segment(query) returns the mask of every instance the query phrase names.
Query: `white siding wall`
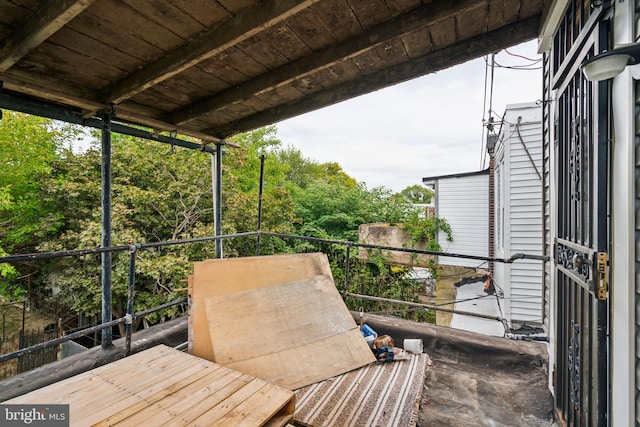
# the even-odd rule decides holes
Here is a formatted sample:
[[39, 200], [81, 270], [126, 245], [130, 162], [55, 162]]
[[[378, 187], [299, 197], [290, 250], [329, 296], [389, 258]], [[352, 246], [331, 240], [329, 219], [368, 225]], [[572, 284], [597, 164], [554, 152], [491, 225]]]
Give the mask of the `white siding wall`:
[[[508, 237], [504, 238], [503, 257], [508, 258], [517, 253], [541, 255], [543, 242], [542, 217], [542, 145], [541, 108], [534, 104], [521, 104], [507, 107], [500, 143], [504, 152], [502, 163], [504, 184], [506, 194], [503, 231]], [[503, 277], [496, 277], [496, 284], [503, 289], [505, 296], [505, 315], [510, 321], [540, 323], [542, 319], [543, 277], [543, 265], [540, 261], [518, 260], [509, 266]], [[496, 233], [502, 232], [496, 227]]]
[[[497, 258], [505, 258], [505, 247], [509, 244], [504, 240], [509, 238], [509, 222], [505, 220], [505, 206], [509, 197], [509, 186], [505, 184], [505, 172], [507, 169], [505, 162], [505, 148], [503, 143], [497, 143], [494, 152], [494, 195], [495, 199], [494, 204], [495, 213], [494, 218], [494, 244], [495, 250], [493, 255]], [[507, 282], [505, 278], [509, 277], [511, 264], [502, 263], [494, 262], [493, 277], [494, 281], [504, 292], [504, 286]], [[505, 303], [503, 306], [506, 310]]]
[[[440, 178], [437, 182], [437, 189], [436, 202], [437, 216], [446, 218], [453, 231], [453, 242], [446, 241], [446, 236], [441, 232], [437, 238], [444, 252], [488, 257], [488, 192], [489, 176], [487, 172], [468, 176]], [[448, 265], [472, 267], [488, 267], [483, 261], [446, 257], [440, 257], [438, 262], [442, 265]]]

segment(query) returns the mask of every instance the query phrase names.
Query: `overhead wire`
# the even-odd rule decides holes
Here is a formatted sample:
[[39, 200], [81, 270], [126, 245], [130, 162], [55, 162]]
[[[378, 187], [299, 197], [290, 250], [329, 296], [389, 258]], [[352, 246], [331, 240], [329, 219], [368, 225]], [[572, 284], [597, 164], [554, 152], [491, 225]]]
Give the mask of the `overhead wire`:
[[[496, 294], [500, 299], [519, 302], [528, 302], [532, 300], [539, 299], [542, 297], [538, 295], [526, 295], [507, 297], [504, 296], [504, 292], [502, 288], [494, 282], [494, 286], [499, 290]], [[489, 294], [485, 295], [479, 295], [479, 296], [466, 299], [453, 299], [442, 301], [434, 306], [450, 305], [460, 302], [464, 302], [484, 298], [489, 296], [493, 296], [495, 294]]]
[[527, 60], [535, 62], [538, 62], [542, 59], [535, 59], [529, 58], [523, 55], [510, 52], [506, 47], [504, 50], [508, 55], [521, 58]]
[[[490, 115], [489, 120], [491, 123], [491, 113], [490, 113], [493, 109], [493, 96], [494, 88], [495, 66], [495, 54], [494, 52], [491, 56], [492, 61], [491, 68], [490, 88], [489, 93], [489, 113]], [[492, 130], [489, 128], [488, 126], [488, 130]]]
[[482, 124], [481, 141], [480, 164], [480, 169], [482, 169], [483, 157], [485, 149], [485, 144], [484, 146], [486, 140], [485, 135], [485, 113], [487, 97], [487, 91], [488, 69], [488, 63], [487, 56], [485, 56], [485, 69], [484, 86], [484, 90], [482, 112]]
[[[507, 65], [503, 65], [499, 63], [493, 57], [493, 63], [495, 67], [502, 68], [518, 70], [538, 70], [542, 68], [542, 66], [537, 66], [541, 61], [542, 63], [542, 58], [538, 59], [533, 59], [522, 57], [532, 62], [528, 64]], [[488, 65], [488, 59], [485, 55], [484, 59], [486, 64]], [[518, 56], [517, 54], [513, 56]]]
[[516, 70], [530, 71], [543, 69], [542, 68], [542, 66], [536, 66], [537, 63], [533, 63], [528, 65], [516, 65], [508, 66], [499, 64], [496, 60], [495, 65], [496, 67], [501, 68]]
[[509, 69], [517, 71], [534, 71], [541, 70], [542, 68], [542, 66], [531, 68], [522, 67], [510, 66], [502, 66], [498, 64], [495, 65], [500, 68]]
[[[508, 300], [516, 302], [518, 301], [527, 302], [527, 299], [540, 298], [539, 296], [535, 296], [512, 298], [505, 298], [503, 294], [498, 294], [494, 294], [478, 295], [477, 297], [473, 297], [464, 299], [457, 299], [438, 303], [433, 305], [433, 307], [441, 307], [454, 304], [459, 303], [482, 299], [490, 297], [495, 297], [502, 300]], [[387, 310], [377, 311], [371, 311], [367, 314], [374, 314], [397, 313], [415, 311], [425, 310], [429, 311], [429, 308], [423, 307], [412, 307], [414, 308], [400, 309]], [[401, 304], [400, 300], [398, 303]]]
[[[484, 56], [485, 66], [484, 92], [483, 101], [483, 126], [481, 146], [481, 157], [480, 168], [484, 170], [488, 154], [485, 145], [487, 141], [489, 133], [493, 131], [493, 126], [497, 124], [494, 120], [493, 114], [499, 117], [499, 114], [493, 111], [493, 98], [495, 75], [495, 68], [501, 68], [514, 70], [531, 71], [539, 70], [543, 67], [538, 65], [542, 60], [542, 58], [531, 58], [527, 56], [512, 52], [507, 49], [504, 49], [505, 54], [531, 62], [527, 64], [507, 65], [503, 65], [497, 62], [495, 53], [491, 54], [491, 63], [488, 55]], [[487, 110], [487, 96], [489, 100], [489, 107]], [[491, 69], [489, 81], [489, 68]]]
[[[487, 139], [489, 132], [493, 131], [493, 117], [491, 113], [493, 109], [493, 95], [494, 89], [495, 67], [495, 53], [491, 53], [491, 68], [489, 90], [489, 107], [488, 111], [489, 117], [487, 121], [483, 120], [483, 123], [486, 128], [486, 135], [483, 131], [483, 143], [482, 141], [483, 151], [481, 157], [481, 170], [484, 170], [487, 156], [487, 151], [484, 147], [485, 142]], [[485, 97], [487, 88], [485, 82]], [[487, 64], [488, 68], [488, 61], [486, 58]]]

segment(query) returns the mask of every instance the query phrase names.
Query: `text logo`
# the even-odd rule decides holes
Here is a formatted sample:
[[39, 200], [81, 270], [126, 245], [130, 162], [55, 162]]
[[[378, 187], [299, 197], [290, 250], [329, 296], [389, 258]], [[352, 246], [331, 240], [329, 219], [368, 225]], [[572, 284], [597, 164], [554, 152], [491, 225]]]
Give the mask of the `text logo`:
[[4, 427], [23, 426], [32, 426], [36, 427], [40, 426], [53, 427], [69, 427], [69, 405], [63, 404], [54, 404], [50, 405], [42, 404], [35, 405], [31, 404], [0, 404], [0, 425]]

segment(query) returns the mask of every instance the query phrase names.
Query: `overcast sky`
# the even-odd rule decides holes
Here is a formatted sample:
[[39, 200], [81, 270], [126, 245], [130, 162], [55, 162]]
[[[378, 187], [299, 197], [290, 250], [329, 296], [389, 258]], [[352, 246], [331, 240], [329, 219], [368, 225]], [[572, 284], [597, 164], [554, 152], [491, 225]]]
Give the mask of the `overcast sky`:
[[[279, 138], [285, 147], [290, 145], [299, 148], [304, 156], [320, 162], [338, 162], [345, 172], [370, 188], [384, 186], [394, 191], [400, 191], [410, 185], [421, 184], [424, 177], [481, 170], [482, 161], [483, 118], [487, 117], [488, 102], [483, 108], [485, 93], [485, 60], [481, 58], [448, 69], [284, 121], [277, 124]], [[494, 57], [497, 63], [504, 66], [530, 66], [536, 70], [527, 70], [495, 67], [492, 107], [498, 121], [508, 104], [534, 102], [541, 99], [541, 62], [532, 65], [531, 61], [502, 51]], [[507, 49], [510, 53], [538, 60], [535, 41]]]

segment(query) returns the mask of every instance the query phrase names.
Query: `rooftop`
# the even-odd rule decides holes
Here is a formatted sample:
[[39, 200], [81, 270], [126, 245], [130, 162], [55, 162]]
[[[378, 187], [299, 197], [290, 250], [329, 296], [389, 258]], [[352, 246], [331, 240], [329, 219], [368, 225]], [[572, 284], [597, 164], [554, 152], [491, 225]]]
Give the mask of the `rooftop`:
[[[431, 362], [425, 376], [425, 384], [417, 426], [509, 426], [513, 425], [544, 426], [553, 425], [553, 405], [548, 387], [546, 345], [542, 343], [516, 341], [378, 315], [367, 315], [366, 322], [381, 334], [390, 334], [398, 343], [407, 338], [421, 338]], [[124, 339], [114, 341], [114, 349], [106, 353], [98, 347], [68, 358], [16, 376], [0, 382], [0, 401], [4, 401], [124, 357], [125, 345]], [[162, 343], [175, 347], [187, 339], [187, 318], [179, 318], [134, 334], [133, 353], [138, 352]]]
[[[422, 379], [425, 385], [420, 398], [419, 425], [514, 425], [510, 422], [516, 419], [519, 425], [553, 425], [553, 406], [548, 385], [547, 347], [545, 343], [523, 341], [491, 336], [387, 316], [365, 313], [364, 321], [380, 335], [388, 334], [398, 343], [403, 343], [404, 339], [422, 339], [427, 357], [431, 360]], [[92, 369], [120, 360], [119, 366], [126, 366], [127, 337], [114, 341], [114, 347], [105, 349], [97, 347], [12, 377], [0, 382], [0, 402], [8, 400], [61, 381]], [[262, 274], [263, 280], [247, 280], [258, 270], [241, 267], [247, 263], [261, 265], [260, 271], [265, 270], [263, 257], [251, 257], [226, 260], [225, 266], [231, 260], [231, 271], [241, 271], [240, 277], [225, 270], [215, 270], [217, 287], [207, 283], [207, 289], [231, 289], [228, 280], [246, 287], [248, 282], [277, 281], [293, 277], [292, 267], [301, 274], [319, 274], [329, 266], [323, 261], [324, 268], [312, 267], [324, 258], [319, 254], [307, 254], [290, 265], [293, 255], [277, 256], [277, 262], [290, 266], [278, 274]], [[200, 317], [180, 318], [163, 323], [133, 334], [131, 346], [132, 354], [160, 344], [183, 348], [182, 344], [196, 336], [206, 336], [201, 311]], [[201, 286], [196, 296], [191, 290], [193, 311], [198, 308], [198, 301], [209, 304], [212, 300]], [[205, 261], [202, 266], [208, 274], [213, 274], [211, 261]], [[218, 298], [225, 302], [247, 292]], [[281, 301], [282, 307], [295, 306], [295, 301]], [[196, 286], [195, 279], [189, 279], [189, 286]], [[204, 273], [196, 269], [201, 281]], [[359, 312], [351, 315], [358, 321]], [[187, 324], [194, 332], [188, 334]], [[256, 315], [251, 310], [244, 315]], [[230, 318], [226, 324], [234, 325]], [[214, 312], [218, 314], [218, 308], [213, 307]], [[246, 333], [254, 333], [255, 327]], [[292, 325], [295, 330], [305, 331]], [[200, 334], [195, 331], [200, 326]]]

